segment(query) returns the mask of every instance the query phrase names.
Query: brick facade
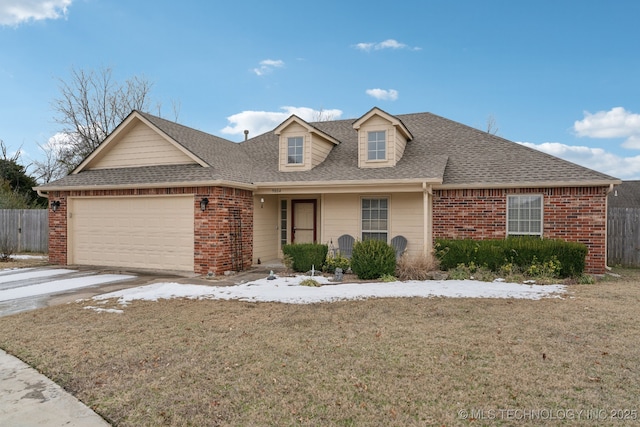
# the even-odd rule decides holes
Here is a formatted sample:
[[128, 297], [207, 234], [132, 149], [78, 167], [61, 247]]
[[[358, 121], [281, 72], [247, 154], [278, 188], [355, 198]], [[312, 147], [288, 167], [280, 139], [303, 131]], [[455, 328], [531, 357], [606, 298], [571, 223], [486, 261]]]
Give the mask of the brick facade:
[[[251, 191], [222, 187], [183, 187], [179, 188], [68, 191], [67, 192], [53, 191], [49, 193], [49, 201], [60, 201], [60, 205], [56, 212], [49, 210], [49, 261], [54, 264], [67, 265], [67, 197], [136, 196], [194, 194], [194, 272], [198, 274], [221, 274], [229, 270], [240, 270], [248, 268], [252, 265], [253, 239], [253, 200]], [[210, 200], [205, 212], [200, 209], [200, 201], [205, 197]]]
[[456, 190], [434, 190], [433, 195], [433, 238], [444, 238], [500, 239], [506, 237], [507, 195], [518, 194], [541, 194], [543, 198], [543, 238], [559, 239], [587, 244], [586, 272], [600, 274], [605, 273], [606, 261], [606, 200], [609, 187], [563, 187], [559, 188], [482, 189]]
[[[253, 196], [251, 191], [222, 187], [200, 187], [196, 193], [194, 202], [195, 216], [195, 239], [194, 256], [195, 272], [199, 274], [215, 273], [220, 274], [226, 271], [236, 271], [251, 267], [253, 251]], [[205, 196], [210, 201], [205, 212], [200, 209], [200, 202]]]

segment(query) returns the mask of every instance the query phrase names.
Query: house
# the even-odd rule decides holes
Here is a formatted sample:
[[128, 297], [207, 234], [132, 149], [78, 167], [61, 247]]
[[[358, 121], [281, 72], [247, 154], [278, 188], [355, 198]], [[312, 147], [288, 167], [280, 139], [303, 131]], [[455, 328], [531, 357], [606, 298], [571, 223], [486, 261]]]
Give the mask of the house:
[[347, 233], [359, 239], [377, 238], [389, 241], [398, 234], [407, 237], [409, 254], [430, 253], [435, 238], [504, 238], [510, 235], [529, 235], [582, 242], [588, 246], [587, 270], [599, 274], [606, 268], [607, 195], [620, 180], [430, 113], [392, 115], [376, 107], [357, 119], [309, 123], [294, 115], [270, 132], [236, 143], [142, 112], [134, 111], [69, 176], [36, 188], [50, 198], [50, 262], [66, 265], [95, 265], [187, 271], [202, 274], [244, 269], [259, 262], [278, 259], [283, 244], [306, 242], [336, 243], [339, 236]]

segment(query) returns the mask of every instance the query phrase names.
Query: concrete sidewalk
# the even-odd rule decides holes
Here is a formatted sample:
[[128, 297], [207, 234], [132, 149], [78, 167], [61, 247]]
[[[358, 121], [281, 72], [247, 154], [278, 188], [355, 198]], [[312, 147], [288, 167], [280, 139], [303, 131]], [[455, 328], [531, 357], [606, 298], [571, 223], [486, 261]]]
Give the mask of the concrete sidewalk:
[[81, 402], [49, 379], [18, 359], [0, 349], [0, 425], [16, 427], [44, 426], [49, 427], [109, 427], [107, 422]]

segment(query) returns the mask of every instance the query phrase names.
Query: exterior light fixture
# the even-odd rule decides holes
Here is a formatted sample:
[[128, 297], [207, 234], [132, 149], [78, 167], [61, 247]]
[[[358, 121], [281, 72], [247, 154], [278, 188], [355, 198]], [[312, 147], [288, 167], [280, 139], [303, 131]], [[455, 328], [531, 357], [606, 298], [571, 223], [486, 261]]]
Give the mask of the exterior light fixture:
[[208, 198], [202, 198], [202, 200], [200, 202], [200, 207], [203, 212], [207, 209], [207, 204], [208, 206], [209, 202]]
[[264, 206], [264, 198], [260, 198], [261, 208], [265, 207]]
[[56, 212], [60, 206], [60, 201], [52, 201], [50, 205], [53, 212]]

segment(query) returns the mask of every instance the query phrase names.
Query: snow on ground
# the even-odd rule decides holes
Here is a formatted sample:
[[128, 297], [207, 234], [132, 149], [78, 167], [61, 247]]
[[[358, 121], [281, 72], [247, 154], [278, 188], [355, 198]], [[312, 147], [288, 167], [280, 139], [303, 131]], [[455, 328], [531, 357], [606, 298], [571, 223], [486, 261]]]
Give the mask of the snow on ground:
[[10, 258], [15, 259], [19, 259], [23, 260], [28, 259], [45, 259], [49, 257], [45, 255], [37, 255], [17, 254], [13, 254], [15, 255], [11, 255]]
[[310, 276], [278, 277], [274, 280], [261, 279], [256, 281], [225, 287], [171, 283], [160, 283], [122, 290], [94, 297], [93, 300], [117, 299], [119, 303], [124, 305], [135, 300], [152, 300], [178, 298], [236, 300], [255, 302], [277, 302], [303, 304], [344, 300], [356, 300], [372, 298], [414, 297], [494, 298], [537, 299], [548, 297], [557, 297], [567, 289], [562, 285], [543, 285], [506, 283], [502, 281], [482, 282], [469, 280], [419, 281], [372, 283], [330, 283], [326, 277], [317, 276], [312, 278], [324, 286], [312, 287], [298, 285], [303, 280]]
[[[0, 302], [42, 295], [64, 292], [76, 289], [107, 283], [131, 279], [137, 277], [132, 275], [114, 274], [84, 275], [79, 277], [61, 278], [57, 278], [57, 276], [66, 275], [71, 275], [78, 272], [76, 270], [62, 269], [11, 269], [0, 271]], [[27, 284], [31, 281], [36, 281], [32, 284]], [[46, 280], [49, 278], [53, 280]]]

